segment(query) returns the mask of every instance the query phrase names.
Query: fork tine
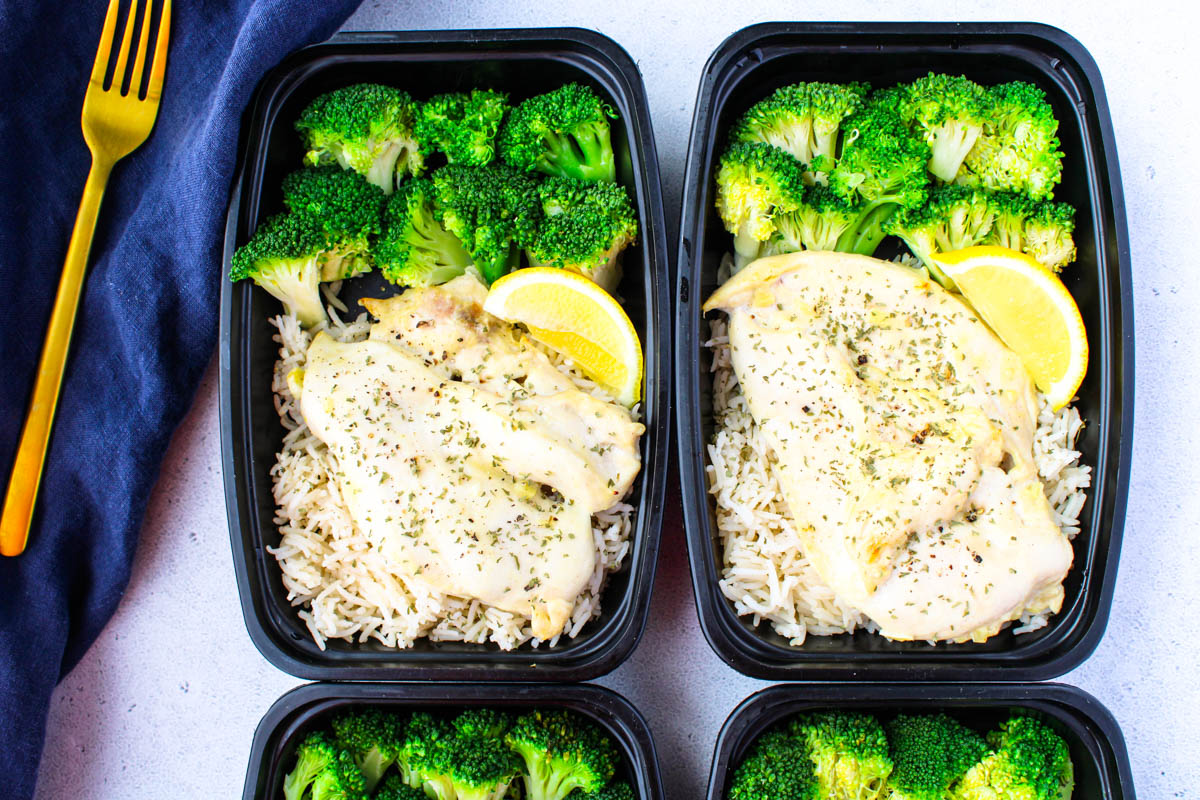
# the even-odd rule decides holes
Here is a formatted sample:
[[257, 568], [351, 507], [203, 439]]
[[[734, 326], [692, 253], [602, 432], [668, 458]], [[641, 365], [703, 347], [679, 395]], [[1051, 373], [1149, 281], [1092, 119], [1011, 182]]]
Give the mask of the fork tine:
[[147, 89], [147, 99], [160, 97], [165, 73], [171, 15], [171, 0], [164, 0], [155, 48], [155, 52]]
[[133, 30], [139, 5], [139, 0], [132, 0], [132, 4], [129, 10], [124, 29], [121, 46], [117, 59], [112, 81], [111, 88], [116, 90], [119, 95], [124, 80], [127, 61], [129, 54]]
[[139, 97], [144, 67], [147, 60], [147, 48], [149, 28], [153, 6], [153, 0], [147, 0], [144, 12], [139, 36], [139, 40], [130, 81], [129, 95], [135, 98]]
[[101, 36], [91, 77], [91, 81], [102, 84], [106, 73], [120, 4], [120, 0], [110, 0]]

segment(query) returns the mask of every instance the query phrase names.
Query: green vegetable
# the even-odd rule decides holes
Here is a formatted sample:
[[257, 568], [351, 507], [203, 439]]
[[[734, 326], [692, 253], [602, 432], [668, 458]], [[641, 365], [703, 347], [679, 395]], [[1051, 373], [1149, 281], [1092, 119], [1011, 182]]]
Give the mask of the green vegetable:
[[526, 800], [562, 800], [575, 789], [590, 793], [600, 790], [613, 778], [618, 755], [608, 736], [596, 725], [568, 711], [535, 711], [519, 717], [505, 737], [505, 741], [525, 763], [524, 783]]
[[778, 728], [766, 733], [754, 742], [746, 758], [734, 769], [727, 800], [824, 800], [815, 774], [814, 765], [809, 755], [807, 746], [803, 740]]
[[985, 187], [993, 191], [1015, 191], [1027, 193], [1034, 199], [1050, 199], [1062, 173], [1062, 154], [1057, 136], [1058, 122], [1044, 92], [1039, 88], [1026, 82], [1014, 82], [993, 87], [989, 91], [991, 106], [982, 134], [966, 158], [956, 182]]
[[460, 737], [473, 738], [502, 738], [512, 724], [512, 719], [508, 713], [489, 708], [472, 708], [462, 712], [452, 720], [452, 725]]
[[1058, 272], [1075, 258], [1076, 250], [1073, 238], [1075, 209], [1068, 204], [1045, 201], [1038, 202], [1023, 194], [1010, 192], [1001, 192], [989, 196], [996, 215], [991, 231], [983, 243], [1003, 246], [1029, 254], [1045, 266]]
[[874, 94], [863, 110], [844, 121], [844, 150], [829, 177], [830, 188], [844, 199], [859, 206], [858, 217], [839, 242], [837, 249], [872, 256], [884, 236], [883, 225], [896, 210], [917, 208], [924, 204], [928, 193], [928, 176], [926, 165], [929, 158], [929, 147], [911, 132], [897, 114], [902, 95], [896, 90], [885, 90]]
[[518, 265], [521, 249], [533, 241], [541, 218], [536, 180], [506, 165], [479, 167], [451, 164], [434, 172], [432, 177], [435, 189], [435, 206], [445, 228], [461, 242], [485, 281], [489, 284]]
[[610, 118], [615, 118], [615, 112], [590, 87], [572, 82], [551, 92], [528, 99], [513, 108], [500, 130], [498, 142], [502, 159], [513, 167], [525, 171], [539, 171], [551, 175], [585, 181], [615, 181], [615, 162], [611, 143]]
[[992, 800], [999, 797], [1008, 800], [1068, 800], [1073, 790], [1074, 782], [1073, 767], [1067, 745], [1057, 733], [1046, 724], [1034, 718], [1018, 716], [1001, 725], [1000, 729], [989, 734], [988, 742], [995, 750], [969, 769], [951, 793], [953, 800]]
[[335, 165], [298, 169], [285, 177], [282, 184], [283, 202], [293, 213], [311, 216], [327, 235], [362, 240], [364, 250], [366, 238], [379, 233], [382, 213], [387, 197], [379, 188], [369, 183], [358, 173], [342, 169]]
[[893, 766], [884, 729], [872, 715], [841, 711], [825, 711], [806, 714], [791, 721], [788, 732], [807, 746], [808, 757], [813, 761], [820, 796], [828, 800], [870, 800], [881, 797]]
[[798, 210], [804, 196], [803, 165], [795, 157], [780, 149], [764, 143], [735, 143], [728, 148], [721, 158], [717, 178], [717, 209], [727, 230], [734, 235], [734, 247], [739, 267], [759, 257], [763, 244], [775, 234], [777, 217]]
[[944, 714], [918, 716], [900, 715], [886, 727], [891, 756], [895, 766], [890, 778], [888, 800], [944, 800], [952, 786], [987, 753], [987, 745], [982, 737]]
[[529, 261], [536, 266], [551, 266], [581, 273], [611, 293], [620, 281], [619, 254], [637, 238], [638, 230], [636, 214], [625, 188], [619, 184], [603, 182], [587, 183], [565, 178], [549, 177], [536, 188], [543, 215], [528, 249]]
[[341, 714], [333, 720], [332, 725], [338, 745], [352, 755], [365, 780], [366, 793], [370, 793], [381, 780], [386, 770], [395, 762], [402, 743], [402, 725], [395, 716], [373, 708], [367, 708]]
[[374, 800], [428, 800], [424, 791], [407, 785], [400, 776], [393, 774], [386, 778], [378, 791], [374, 796]]
[[814, 185], [805, 189], [799, 206], [793, 211], [777, 214], [774, 218], [776, 232], [764, 249], [763, 255], [794, 252], [802, 250], [836, 250], [842, 237], [858, 218], [858, 209], [843, 199], [826, 186]]
[[318, 97], [303, 110], [294, 125], [308, 147], [304, 162], [311, 165], [336, 164], [360, 173], [371, 183], [390, 194], [406, 172], [415, 176], [421, 174], [425, 164], [412, 130], [418, 105], [406, 92], [376, 84], [357, 84], [329, 92]]
[[371, 253], [376, 264], [389, 281], [400, 286], [410, 287], [439, 285], [463, 274], [472, 263], [471, 257], [457, 237], [448, 231], [438, 217], [434, 202], [434, 185], [430, 179], [416, 178], [405, 183], [389, 200], [384, 213], [383, 231], [372, 246]]
[[507, 794], [511, 781], [521, 772], [522, 763], [501, 739], [484, 737], [467, 737], [453, 735], [439, 739], [430, 745], [421, 757], [409, 764], [428, 796], [437, 800], [500, 800]]
[[350, 753], [340, 749], [323, 733], [316, 732], [309, 735], [297, 749], [297, 761], [293, 770], [284, 777], [284, 800], [365, 800], [368, 796], [363, 775]]
[[422, 787], [424, 770], [432, 763], [434, 753], [441, 742], [454, 736], [454, 730], [448, 723], [425, 712], [417, 712], [410, 717], [403, 733], [403, 741], [397, 753], [396, 763], [408, 786], [418, 788]]
[[865, 82], [844, 85], [812, 82], [784, 86], [750, 108], [735, 124], [730, 134], [730, 142], [764, 142], [786, 151], [806, 166], [805, 177], [807, 181], [823, 183], [827, 171], [833, 167], [838, 154], [840, 125], [845, 118], [861, 110], [869, 87]]
[[569, 794], [567, 800], [635, 800], [635, 794], [630, 784], [620, 781], [613, 781], [603, 788], [593, 793], [587, 793], [580, 789], [576, 789]]
[[904, 123], [914, 129], [930, 148], [928, 170], [944, 183], [954, 181], [964, 160], [975, 144], [992, 114], [991, 96], [984, 88], [964, 77], [932, 73], [903, 87], [899, 94], [899, 114]]
[[282, 302], [287, 313], [296, 316], [304, 327], [313, 327], [326, 319], [319, 288], [321, 280], [338, 280], [369, 269], [370, 261], [357, 242], [333, 241], [310, 216], [291, 213], [272, 217], [262, 224], [248, 242], [236, 251], [232, 257], [230, 278], [235, 281], [249, 278]]
[[984, 243], [993, 227], [997, 213], [988, 194], [972, 188], [961, 186], [946, 186], [933, 189], [925, 206], [915, 209], [905, 209], [891, 217], [884, 225], [885, 232], [900, 237], [922, 262], [937, 281], [949, 289], [954, 289], [953, 281], [943, 273], [931, 257], [935, 253], [952, 251]]
[[449, 162], [480, 166], [490, 163], [495, 158], [495, 141], [501, 121], [508, 108], [506, 95], [495, 91], [474, 89], [469, 93], [452, 93], [435, 96], [422, 104], [416, 118], [415, 135], [421, 146], [423, 156], [439, 151], [445, 154]]

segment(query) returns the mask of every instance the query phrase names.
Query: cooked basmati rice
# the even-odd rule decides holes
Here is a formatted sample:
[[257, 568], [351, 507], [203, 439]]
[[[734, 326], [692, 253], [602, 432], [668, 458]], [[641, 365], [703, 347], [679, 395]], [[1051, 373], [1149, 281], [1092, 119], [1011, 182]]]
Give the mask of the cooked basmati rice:
[[[530, 619], [471, 599], [437, 594], [393, 571], [379, 548], [356, 528], [332, 475], [337, 471], [335, 457], [308, 429], [287, 384], [287, 373], [304, 366], [312, 332], [303, 330], [294, 317], [281, 315], [272, 319], [280, 349], [272, 384], [276, 409], [287, 432], [272, 472], [280, 544], [267, 550], [278, 560], [288, 598], [322, 650], [330, 638], [362, 642], [372, 638], [390, 647], [407, 648], [423, 636], [435, 641], [491, 642], [508, 651], [529, 641], [534, 648], [543, 643], [532, 636]], [[619, 569], [629, 551], [634, 507], [621, 501], [592, 518], [597, 557], [595, 569], [564, 631], [545, 644], [553, 647], [563, 635], [573, 639], [600, 610], [600, 595], [608, 574]], [[335, 313], [347, 309], [336, 297], [336, 285], [326, 293], [331, 321], [322, 329], [340, 341], [351, 342], [366, 339], [370, 326], [367, 313], [345, 323]], [[611, 400], [603, 390], [557, 353], [544, 351], [581, 391]]]
[[[719, 585], [739, 616], [750, 616], [755, 625], [765, 620], [793, 646], [800, 646], [808, 635], [833, 635], [875, 626], [866, 616], [841, 603], [805, 555], [775, 473], [776, 457], [759, 433], [732, 367], [726, 320], [711, 320], [711, 338], [705, 345], [712, 353], [714, 437], [708, 448], [710, 493], [714, 496], [723, 560]], [[1057, 525], [1071, 539], [1079, 532], [1079, 517], [1091, 479], [1091, 467], [1078, 464], [1080, 453], [1072, 448], [1083, 425], [1077, 410], [1071, 404], [1055, 413], [1042, 396], [1033, 454]], [[1047, 625], [1048, 613], [1021, 614], [1013, 633], [1029, 632]]]

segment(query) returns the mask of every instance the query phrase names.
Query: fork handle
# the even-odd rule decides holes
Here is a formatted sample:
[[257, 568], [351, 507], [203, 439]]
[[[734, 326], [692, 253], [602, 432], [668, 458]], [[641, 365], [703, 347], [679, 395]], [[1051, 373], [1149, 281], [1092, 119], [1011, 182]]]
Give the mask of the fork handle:
[[100, 206], [113, 163], [109, 158], [93, 155], [92, 165], [86, 182], [69, 245], [39, 363], [31, 401], [22, 430], [0, 517], [0, 554], [11, 557], [21, 554], [26, 546], [65, 366]]

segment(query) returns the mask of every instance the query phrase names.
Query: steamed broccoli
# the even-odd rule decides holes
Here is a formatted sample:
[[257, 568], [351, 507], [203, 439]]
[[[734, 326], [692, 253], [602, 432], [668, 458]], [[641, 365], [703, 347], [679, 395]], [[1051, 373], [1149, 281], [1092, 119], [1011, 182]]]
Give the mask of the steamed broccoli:
[[338, 745], [351, 754], [365, 779], [366, 790], [369, 794], [382, 778], [384, 773], [396, 760], [402, 741], [402, 725], [395, 716], [373, 708], [346, 712], [334, 719], [332, 725]]
[[452, 720], [452, 724], [458, 736], [468, 738], [502, 738], [512, 724], [512, 719], [507, 713], [489, 708], [471, 708], [462, 712]]
[[805, 743], [783, 730], [775, 729], [766, 733], [755, 742], [747, 755], [734, 771], [730, 784], [727, 800], [824, 800], [814, 770], [814, 766]]
[[508, 108], [506, 95], [495, 91], [474, 89], [469, 93], [452, 93], [435, 96], [422, 104], [416, 118], [415, 135], [425, 156], [438, 151], [443, 152], [449, 162], [480, 166], [490, 163], [495, 155], [495, 139], [502, 119]]
[[829, 178], [830, 187], [847, 201], [859, 205], [858, 217], [839, 243], [838, 250], [872, 256], [884, 236], [883, 223], [898, 209], [917, 208], [925, 202], [928, 190], [928, 175], [926, 166], [929, 156], [929, 147], [910, 132], [898, 115], [899, 94], [895, 89], [875, 93], [863, 110], [844, 121], [843, 151]]
[[916, 131], [930, 147], [928, 170], [941, 180], [949, 183], [954, 180], [964, 160], [975, 144], [991, 116], [991, 95], [982, 87], [965, 77], [931, 73], [903, 87], [899, 95], [900, 102], [899, 111], [901, 119]]
[[631, 785], [623, 781], [613, 781], [603, 788], [593, 793], [587, 793], [580, 789], [576, 789], [568, 795], [567, 800], [635, 800], [635, 795]]
[[410, 762], [410, 767], [427, 794], [435, 800], [500, 800], [505, 796], [512, 781], [520, 773], [521, 760], [498, 738], [451, 735], [430, 743], [422, 755]]
[[437, 209], [443, 226], [460, 240], [483, 278], [489, 284], [519, 264], [521, 248], [533, 241], [541, 216], [536, 181], [524, 173], [504, 165], [477, 167], [454, 164], [442, 168], [433, 173]]
[[840, 239], [858, 217], [858, 209], [841, 198], [826, 186], [816, 185], [806, 188], [800, 205], [793, 211], [777, 214], [774, 218], [776, 232], [764, 249], [764, 254], [773, 254], [795, 252], [802, 250], [836, 250]]
[[283, 199], [286, 206], [295, 213], [311, 216], [327, 234], [366, 238], [379, 233], [381, 216], [387, 197], [379, 188], [369, 183], [358, 173], [342, 169], [335, 165], [298, 169], [285, 177], [282, 184]]
[[448, 723], [425, 712], [417, 712], [412, 715], [405, 726], [402, 743], [398, 750], [396, 762], [407, 785], [420, 789], [423, 783], [422, 771], [430, 764], [433, 754], [442, 741], [453, 738], [454, 730]]
[[827, 171], [832, 168], [838, 155], [839, 133], [842, 120], [862, 109], [869, 86], [863, 83], [835, 84], [813, 82], [784, 86], [750, 108], [735, 124], [730, 134], [730, 142], [763, 142], [787, 151], [805, 165], [806, 181], [824, 183]]
[[299, 800], [310, 795], [309, 791], [314, 781], [324, 773], [334, 767], [337, 760], [338, 750], [326, 734], [319, 732], [313, 732], [301, 743], [296, 752], [296, 763], [293, 769], [285, 776], [283, 786], [285, 800]]
[[406, 92], [376, 84], [356, 84], [320, 95], [303, 110], [295, 124], [308, 150], [304, 161], [311, 165], [336, 163], [361, 174], [371, 183], [390, 194], [405, 172], [418, 176], [423, 170], [423, 159], [412, 131], [417, 105]]
[[327, 279], [340, 279], [359, 272], [370, 263], [365, 254], [352, 249], [343, 249], [344, 243], [332, 241], [310, 216], [292, 213], [273, 216], [262, 224], [248, 242], [237, 250], [232, 257], [230, 277], [234, 282], [248, 277], [282, 302], [287, 313], [295, 315], [304, 327], [313, 327], [326, 319], [319, 288], [320, 281]]
[[621, 277], [618, 255], [637, 238], [638, 228], [636, 215], [625, 188], [619, 184], [606, 182], [586, 183], [570, 179], [550, 177], [543, 181], [537, 189], [543, 216], [535, 235], [527, 248], [531, 265], [564, 268], [588, 277], [607, 291], [614, 291]]
[[603, 788], [613, 776], [618, 756], [615, 747], [607, 735], [596, 725], [568, 711], [535, 711], [517, 718], [504, 740], [525, 763], [524, 787], [526, 800], [562, 800], [576, 788], [589, 794]]
[[918, 257], [937, 281], [947, 288], [954, 288], [953, 281], [943, 273], [931, 257], [935, 253], [954, 251], [976, 245], [985, 241], [994, 224], [996, 212], [987, 194], [969, 187], [957, 186], [944, 186], [933, 190], [924, 206], [899, 212], [885, 223], [884, 231], [902, 238], [914, 255]]
[[789, 722], [789, 733], [806, 744], [809, 757], [813, 762], [820, 795], [827, 800], [869, 800], [880, 797], [893, 766], [883, 728], [875, 717], [867, 714], [838, 711], [826, 711], [805, 714]]
[[944, 714], [921, 716], [900, 715], [887, 726], [887, 735], [894, 769], [890, 777], [888, 800], [944, 800], [952, 786], [987, 753], [987, 746], [982, 737]]
[[374, 796], [374, 800], [428, 800], [427, 796], [422, 789], [412, 787], [405, 783], [399, 775], [392, 774], [387, 778]]
[[1044, 92], [1030, 83], [1014, 82], [993, 87], [989, 90], [990, 110], [981, 135], [966, 157], [956, 182], [981, 186], [994, 191], [1004, 190], [1025, 192], [1035, 199], [1049, 199], [1062, 174], [1062, 154], [1057, 136], [1058, 122]]
[[457, 237], [450, 233], [438, 219], [434, 204], [434, 185], [429, 179], [417, 178], [405, 183], [389, 200], [386, 207], [382, 233], [373, 243], [371, 251], [375, 263], [386, 278], [396, 285], [410, 287], [439, 285], [463, 274], [472, 263], [471, 257]]
[[797, 159], [785, 151], [764, 143], [737, 143], [730, 146], [721, 158], [717, 179], [717, 209], [727, 230], [735, 236], [734, 247], [739, 267], [759, 257], [762, 246], [776, 232], [776, 216], [794, 211], [799, 207], [804, 195], [803, 166]]
[[503, 160], [512, 166], [525, 171], [540, 171], [547, 174], [587, 181], [615, 181], [615, 162], [611, 143], [610, 118], [615, 118], [615, 112], [590, 87], [573, 82], [546, 94], [529, 98], [513, 108], [500, 130], [498, 139], [499, 151]]
[[955, 787], [952, 794], [953, 800], [991, 800], [1000, 797], [1010, 800], [1068, 800], [1073, 790], [1074, 781], [1073, 768], [1068, 747], [1059, 735], [1044, 723], [1031, 717], [1018, 716], [1001, 725], [1000, 729], [989, 734], [988, 741], [995, 750], [969, 769]]
[[1020, 251], [1032, 256], [1044, 266], [1057, 272], [1075, 259], [1076, 249], [1073, 238], [1075, 209], [1068, 204], [1045, 201], [1038, 202], [1021, 193], [1000, 192], [990, 196], [995, 212], [995, 221], [989, 234], [983, 243], [999, 245]]

